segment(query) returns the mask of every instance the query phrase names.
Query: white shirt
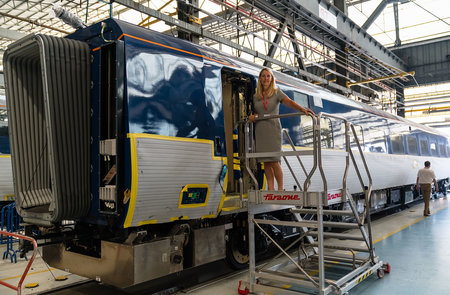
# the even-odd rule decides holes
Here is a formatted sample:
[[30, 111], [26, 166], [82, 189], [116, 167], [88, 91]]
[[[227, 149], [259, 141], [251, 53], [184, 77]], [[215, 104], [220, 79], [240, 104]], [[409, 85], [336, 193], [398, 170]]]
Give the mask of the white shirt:
[[418, 171], [419, 184], [431, 184], [436, 177], [434, 171], [429, 168], [423, 168]]

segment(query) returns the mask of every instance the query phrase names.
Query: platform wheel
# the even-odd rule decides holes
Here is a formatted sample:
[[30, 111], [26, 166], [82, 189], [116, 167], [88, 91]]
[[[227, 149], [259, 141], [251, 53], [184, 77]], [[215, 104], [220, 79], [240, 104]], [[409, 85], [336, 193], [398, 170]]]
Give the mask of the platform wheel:
[[241, 289], [241, 286], [242, 282], [240, 279], [238, 289], [238, 293], [242, 295], [246, 295], [249, 294], [250, 290], [247, 288]]
[[380, 268], [380, 269], [377, 270], [377, 275], [379, 279], [380, 277], [380, 279], [384, 277], [385, 273], [385, 272], [384, 270]]
[[387, 263], [384, 265], [384, 269], [385, 273], [389, 274], [391, 272], [391, 268], [389, 263]]

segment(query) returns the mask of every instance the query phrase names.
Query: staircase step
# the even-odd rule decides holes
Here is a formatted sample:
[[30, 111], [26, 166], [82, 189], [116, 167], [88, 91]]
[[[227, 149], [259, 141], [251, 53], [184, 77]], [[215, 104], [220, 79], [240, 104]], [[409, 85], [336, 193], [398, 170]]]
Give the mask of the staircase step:
[[[274, 220], [258, 219], [254, 219], [254, 221], [260, 224], [268, 224], [284, 226], [304, 227], [311, 228], [317, 228], [318, 223], [314, 219], [314, 221], [305, 220], [301, 221], [286, 221]], [[354, 229], [359, 228], [358, 224], [351, 223], [337, 222], [326, 222], [326, 221], [322, 223], [324, 227], [343, 228]]]
[[[350, 210], [323, 210], [323, 214], [325, 215], [342, 216], [352, 216], [354, 215], [352, 211]], [[293, 209], [290, 211], [294, 213], [309, 214], [317, 214], [317, 210], [315, 209]]]
[[[329, 249], [344, 250], [348, 250], [348, 251], [352, 250], [358, 252], [370, 252], [368, 248], [366, 247], [345, 246], [340, 246], [329, 244], [324, 243], [323, 246], [325, 248]], [[311, 246], [316, 247], [318, 247], [318, 243], [316, 242], [315, 242], [311, 244]]]
[[[222, 211], [230, 211], [237, 210], [241, 208], [240, 195], [238, 194], [236, 195], [227, 195], [224, 199], [224, 201], [222, 207]], [[247, 199], [245, 197], [243, 201]]]
[[[345, 239], [350, 240], [363, 241], [365, 240], [362, 236], [352, 235], [341, 233], [332, 233], [327, 232], [323, 233], [324, 238], [328, 238]], [[308, 235], [316, 237], [318, 235], [317, 232], [310, 231], [306, 234]]]

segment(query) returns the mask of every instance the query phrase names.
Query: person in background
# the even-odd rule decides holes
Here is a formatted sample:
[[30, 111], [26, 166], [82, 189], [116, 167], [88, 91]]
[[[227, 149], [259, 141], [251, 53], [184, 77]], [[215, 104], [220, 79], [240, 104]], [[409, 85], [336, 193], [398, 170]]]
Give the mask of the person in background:
[[[255, 113], [249, 116], [249, 120], [253, 123], [258, 116], [273, 115], [278, 115], [280, 102], [291, 108], [308, 115], [315, 115], [312, 110], [304, 108], [292, 100], [276, 86], [274, 76], [271, 70], [267, 68], [263, 68], [260, 72], [256, 92], [253, 99]], [[280, 119], [273, 119], [257, 121], [255, 125], [255, 134], [256, 152], [281, 152], [282, 136]], [[284, 190], [283, 178], [283, 174], [280, 162], [280, 156], [259, 158], [257, 159], [264, 163], [264, 170], [268, 186], [268, 190], [275, 190], [274, 179], [276, 179], [278, 186], [278, 190]]]
[[417, 176], [416, 185], [416, 189], [419, 189], [419, 183], [420, 185], [420, 190], [422, 194], [424, 201], [424, 216], [429, 216], [430, 214], [429, 205], [432, 187], [431, 188], [431, 183], [434, 182], [436, 192], [440, 191], [439, 190], [436, 180], [436, 177], [434, 171], [430, 169], [431, 165], [430, 161], [425, 161], [424, 165], [425, 167], [419, 170]]

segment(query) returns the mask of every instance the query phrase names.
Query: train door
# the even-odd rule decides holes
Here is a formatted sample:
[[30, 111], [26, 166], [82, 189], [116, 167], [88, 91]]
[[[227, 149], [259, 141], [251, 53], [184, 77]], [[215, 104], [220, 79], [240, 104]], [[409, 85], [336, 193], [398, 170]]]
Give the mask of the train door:
[[[244, 144], [244, 125], [240, 123], [251, 114], [252, 106], [252, 99], [255, 87], [255, 81], [253, 77], [244, 74], [233, 70], [224, 69], [222, 72], [222, 89], [225, 135], [225, 146], [226, 152], [228, 177], [224, 190], [228, 196], [238, 194], [240, 190], [238, 181], [234, 179], [233, 174], [234, 168], [238, 168], [234, 164], [239, 164], [243, 175], [244, 193], [249, 189], [249, 178], [246, 172], [243, 157], [245, 151]], [[237, 131], [238, 149], [238, 155], [233, 156], [233, 132]]]

